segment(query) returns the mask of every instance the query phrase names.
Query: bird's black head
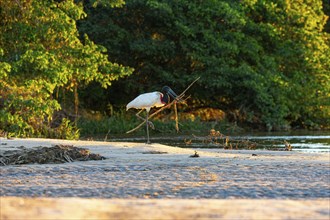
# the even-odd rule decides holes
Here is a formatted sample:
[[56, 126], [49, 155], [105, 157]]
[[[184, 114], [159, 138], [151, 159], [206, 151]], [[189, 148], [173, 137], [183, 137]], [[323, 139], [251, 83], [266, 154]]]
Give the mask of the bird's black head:
[[162, 102], [163, 100], [163, 102], [168, 104], [170, 102], [170, 98], [171, 96], [174, 100], [178, 95], [168, 86], [164, 86], [162, 89], [162, 92], [164, 96]]

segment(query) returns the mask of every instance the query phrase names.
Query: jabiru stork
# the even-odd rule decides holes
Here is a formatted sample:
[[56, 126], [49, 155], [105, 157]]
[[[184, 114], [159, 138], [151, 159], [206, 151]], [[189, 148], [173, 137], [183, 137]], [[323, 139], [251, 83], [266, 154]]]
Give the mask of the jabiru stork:
[[170, 103], [170, 95], [173, 99], [177, 98], [177, 94], [169, 87], [165, 85], [162, 89], [162, 92], [158, 92], [158, 91], [146, 93], [141, 94], [127, 104], [126, 109], [127, 110], [131, 109], [129, 108], [141, 109], [136, 115], [139, 119], [146, 120], [139, 115], [145, 108], [147, 114], [146, 115], [146, 119], [147, 139], [147, 144], [150, 144], [149, 135], [149, 127], [150, 125], [153, 129], [154, 128], [153, 123], [148, 121], [149, 113], [150, 109], [154, 107], [161, 107], [169, 103]]

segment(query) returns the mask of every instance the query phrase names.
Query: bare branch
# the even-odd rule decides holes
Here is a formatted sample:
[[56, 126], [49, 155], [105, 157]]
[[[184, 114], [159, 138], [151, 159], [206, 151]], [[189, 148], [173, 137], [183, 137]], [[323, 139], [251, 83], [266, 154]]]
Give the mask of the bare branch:
[[[150, 119], [165, 109], [170, 108], [172, 105], [177, 103], [181, 101], [185, 95], [185, 93], [194, 83], [200, 79], [200, 77], [199, 77], [193, 81], [182, 93], [175, 98], [172, 102], [167, 105], [164, 106], [156, 111], [150, 115], [149, 114], [148, 120]], [[135, 128], [128, 131], [125, 133], [131, 133], [136, 130], [140, 128], [140, 127], [146, 123], [146, 120], [145, 120], [136, 127]], [[188, 96], [188, 98], [184, 99], [184, 101], [188, 99], [191, 96]]]
[[175, 118], [175, 127], [178, 134], [179, 131], [179, 127], [178, 116], [177, 109], [177, 105], [175, 102], [174, 106]]

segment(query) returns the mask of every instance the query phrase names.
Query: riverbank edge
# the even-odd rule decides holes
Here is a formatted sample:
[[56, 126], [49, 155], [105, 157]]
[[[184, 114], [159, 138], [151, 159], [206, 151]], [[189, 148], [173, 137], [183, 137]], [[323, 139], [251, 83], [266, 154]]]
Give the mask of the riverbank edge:
[[[26, 197], [0, 197], [0, 219], [105, 219], [220, 219], [329, 219], [330, 215], [330, 200], [328, 199], [251, 199], [114, 199], [84, 198], [68, 197], [64, 198]], [[148, 145], [140, 143], [101, 142], [91, 141], [72, 141], [52, 139], [0, 139], [0, 148], [3, 150], [12, 150], [22, 146], [29, 148], [39, 146], [50, 146], [54, 144], [70, 144], [81, 147], [86, 147], [93, 152], [102, 153], [107, 156], [139, 158], [143, 155], [146, 157], [155, 156], [158, 154], [143, 154], [146, 152], [167, 152], [166, 157], [170, 158], [179, 155], [181, 160], [188, 160], [194, 151], [193, 149], [185, 149], [157, 144]], [[199, 151], [201, 158], [208, 157], [234, 158], [247, 163], [260, 163], [261, 161], [255, 159], [262, 155], [262, 160], [268, 163], [275, 161], [280, 162], [284, 161], [296, 162], [300, 161], [306, 163], [310, 161], [329, 164], [329, 154], [310, 154], [295, 152], [251, 151], [222, 150], [221, 152], [205, 151]], [[68, 163], [68, 167], [75, 163]], [[250, 155], [253, 153], [257, 154], [257, 156]]]

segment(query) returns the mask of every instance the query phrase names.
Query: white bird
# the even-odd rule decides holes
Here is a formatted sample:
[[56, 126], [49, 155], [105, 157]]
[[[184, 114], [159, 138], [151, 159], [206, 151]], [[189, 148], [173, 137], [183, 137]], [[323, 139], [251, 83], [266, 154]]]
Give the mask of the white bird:
[[169, 87], [167, 86], [162, 87], [162, 92], [157, 92], [159, 91], [141, 94], [138, 96], [133, 100], [127, 104], [126, 109], [127, 110], [131, 109], [129, 108], [142, 109], [136, 115], [139, 119], [145, 120], [139, 114], [145, 109], [147, 113], [146, 116], [147, 139], [147, 144], [150, 144], [149, 135], [149, 125], [154, 128], [153, 124], [152, 123], [148, 121], [149, 113], [150, 109], [153, 107], [161, 107], [169, 103], [170, 101], [170, 95], [174, 100], [177, 96], [177, 94]]

